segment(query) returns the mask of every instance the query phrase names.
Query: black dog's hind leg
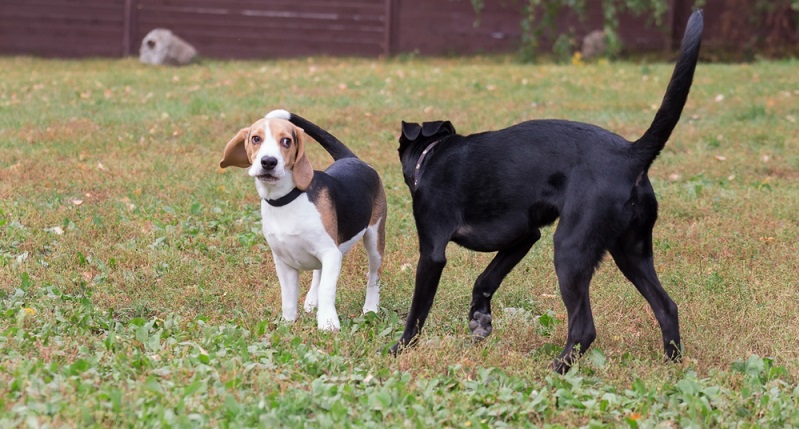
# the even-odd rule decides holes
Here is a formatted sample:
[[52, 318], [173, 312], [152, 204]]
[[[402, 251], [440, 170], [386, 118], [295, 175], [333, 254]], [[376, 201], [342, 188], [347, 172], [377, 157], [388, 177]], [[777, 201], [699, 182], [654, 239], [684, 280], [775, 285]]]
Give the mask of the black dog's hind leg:
[[541, 236], [540, 231], [535, 229], [532, 234], [517, 241], [509, 247], [499, 251], [495, 257], [481, 275], [477, 278], [473, 290], [473, 299], [469, 313], [469, 326], [474, 340], [481, 340], [489, 336], [492, 331], [491, 300], [494, 294], [506, 276], [521, 260], [529, 251], [533, 245]]
[[[420, 256], [416, 273], [416, 282], [410, 310], [407, 317], [405, 329], [399, 341], [388, 350], [395, 355], [404, 347], [412, 345], [413, 340], [421, 330], [430, 311], [440, 280], [443, 270], [446, 264], [446, 257], [445, 252], [447, 241], [443, 240], [443, 244], [435, 245], [429, 245], [421, 244], [420, 249]], [[426, 241], [420, 235], [420, 242]]]
[[677, 306], [662, 287], [657, 277], [653, 261], [652, 240], [651, 226], [647, 229], [631, 229], [621, 237], [617, 243], [611, 247], [610, 252], [616, 264], [628, 280], [632, 282], [651, 307], [661, 329], [665, 354], [668, 359], [677, 360], [681, 357], [681, 347]]
[[[553, 364], [554, 370], [560, 373], [566, 373], [580, 356], [585, 353], [596, 337], [596, 332], [592, 314], [589, 296], [589, 286], [594, 272], [604, 253], [604, 247], [601, 240], [607, 237], [596, 236], [596, 231], [608, 231], [607, 226], [585, 222], [575, 226], [569, 217], [563, 215], [553, 238], [555, 255], [555, 267], [560, 289], [561, 296], [568, 314], [568, 334], [566, 344], [562, 352]], [[580, 219], [578, 214], [574, 219]], [[593, 219], [602, 219], [601, 216]]]

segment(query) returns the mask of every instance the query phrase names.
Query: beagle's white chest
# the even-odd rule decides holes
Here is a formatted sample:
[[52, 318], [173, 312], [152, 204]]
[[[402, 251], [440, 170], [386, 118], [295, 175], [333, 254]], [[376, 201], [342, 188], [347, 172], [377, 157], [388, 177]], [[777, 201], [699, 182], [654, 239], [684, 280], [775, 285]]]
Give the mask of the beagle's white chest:
[[307, 194], [302, 194], [294, 201], [282, 207], [273, 207], [265, 201], [261, 201], [262, 230], [275, 258], [298, 270], [315, 270], [321, 268], [320, 257], [324, 250], [337, 247], [335, 243], [325, 229], [320, 215], [316, 207], [308, 199]]

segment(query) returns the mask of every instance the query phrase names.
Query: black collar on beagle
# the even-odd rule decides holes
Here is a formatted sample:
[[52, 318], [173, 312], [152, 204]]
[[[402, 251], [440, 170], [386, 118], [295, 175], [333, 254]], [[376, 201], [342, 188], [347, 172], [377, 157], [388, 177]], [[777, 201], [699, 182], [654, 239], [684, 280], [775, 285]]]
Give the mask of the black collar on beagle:
[[292, 202], [304, 192], [298, 188], [295, 187], [292, 191], [281, 197], [276, 199], [264, 199], [268, 204], [274, 207], [281, 207], [286, 205]]

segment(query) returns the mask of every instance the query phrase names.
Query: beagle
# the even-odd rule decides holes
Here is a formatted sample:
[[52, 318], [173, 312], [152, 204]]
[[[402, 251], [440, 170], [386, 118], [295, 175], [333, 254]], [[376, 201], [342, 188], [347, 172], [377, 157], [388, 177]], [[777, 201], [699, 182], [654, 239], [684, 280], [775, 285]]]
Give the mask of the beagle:
[[[254, 178], [256, 190], [261, 198], [262, 231], [272, 251], [281, 290], [283, 318], [288, 321], [297, 320], [299, 270], [313, 270], [313, 280], [304, 304], [305, 311], [310, 312], [318, 306], [317, 316], [318, 328], [324, 330], [340, 330], [340, 322], [335, 305], [335, 294], [343, 257], [362, 237], [368, 258], [368, 274], [364, 312], [377, 311], [379, 300], [379, 276], [385, 245], [386, 198], [382, 182], [377, 172], [359, 158], [336, 138], [311, 122], [284, 110], [275, 110], [248, 127], [240, 130], [226, 145], [220, 165], [223, 169], [230, 166], [246, 168], [249, 176]], [[324, 171], [314, 171], [305, 152], [306, 132], [330, 153], [335, 161]]]

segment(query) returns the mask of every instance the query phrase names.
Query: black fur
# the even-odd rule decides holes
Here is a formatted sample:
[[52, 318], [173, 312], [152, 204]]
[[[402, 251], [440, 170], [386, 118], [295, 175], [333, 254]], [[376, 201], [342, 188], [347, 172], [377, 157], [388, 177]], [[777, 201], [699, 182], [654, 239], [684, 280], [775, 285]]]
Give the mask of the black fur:
[[337, 160], [324, 171], [315, 171], [313, 180], [306, 191], [310, 201], [316, 205], [321, 190], [327, 189], [334, 204], [337, 218], [338, 232], [338, 243], [343, 243], [350, 240], [369, 226], [375, 201], [378, 197], [382, 184], [377, 172], [358, 158], [351, 157]]
[[306, 191], [311, 202], [317, 204], [320, 192], [326, 189], [329, 193], [335, 207], [338, 229], [338, 242], [342, 243], [349, 240], [368, 227], [373, 209], [373, 203], [381, 191], [382, 183], [378, 174], [374, 169], [360, 159], [336, 137], [313, 123], [291, 112], [289, 121], [304, 130], [307, 135], [315, 139], [336, 160], [324, 171], [315, 170], [313, 179], [309, 187]]
[[325, 130], [313, 123], [291, 112], [289, 121], [295, 125], [303, 129], [305, 133], [313, 138], [322, 145], [329, 154], [336, 160], [347, 158], [357, 158], [357, 156], [337, 138]]
[[[665, 144], [678, 121], [689, 92], [699, 52], [703, 23], [701, 12], [695, 12], [689, 20], [676, 66], [662, 103], [649, 129], [634, 144], [615, 134], [594, 125], [562, 120], [533, 120], [498, 131], [460, 136], [448, 121], [427, 122], [421, 125], [403, 122], [399, 153], [405, 181], [411, 191], [420, 249], [413, 299], [402, 338], [390, 349], [395, 353], [412, 343], [428, 316], [446, 260], [445, 249], [450, 240], [472, 250], [499, 253], [475, 282], [469, 317], [473, 337], [480, 339], [492, 333], [490, 300], [502, 281], [540, 237], [540, 228], [560, 219], [554, 235], [555, 265], [561, 294], [568, 313], [568, 338], [565, 346], [553, 369], [565, 373], [596, 337], [589, 299], [589, 284], [594, 271], [608, 250], [621, 271], [648, 301], [661, 327], [666, 357], [678, 360], [681, 348], [677, 307], [659, 283], [653, 263], [652, 232], [657, 216], [657, 201], [646, 172]], [[432, 146], [429, 152], [416, 172], [421, 152]], [[418, 185], [413, 185], [415, 175], [420, 178]]]

